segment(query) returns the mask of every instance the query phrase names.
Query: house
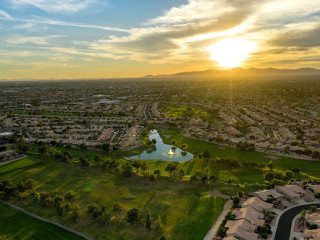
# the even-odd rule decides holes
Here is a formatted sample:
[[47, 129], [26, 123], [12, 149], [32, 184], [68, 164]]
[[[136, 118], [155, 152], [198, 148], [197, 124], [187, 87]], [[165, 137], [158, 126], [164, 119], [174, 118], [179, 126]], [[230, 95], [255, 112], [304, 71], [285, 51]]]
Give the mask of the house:
[[305, 196], [305, 192], [300, 186], [296, 185], [287, 185], [285, 186], [276, 188], [276, 190], [277, 192], [282, 194], [288, 199], [298, 199]]
[[243, 209], [244, 208], [247, 207], [250, 207], [254, 209], [260, 213], [261, 213], [265, 210], [270, 210], [273, 206], [273, 204], [267, 203], [261, 200], [261, 199], [257, 197], [253, 197], [248, 199], [242, 204]]
[[238, 238], [233, 237], [235, 236], [231, 236], [229, 237], [223, 238], [223, 240], [238, 240]]
[[319, 227], [317, 228], [320, 228], [320, 213], [316, 212], [315, 213], [307, 214], [306, 219], [306, 221], [310, 223], [311, 224], [315, 224]]
[[249, 206], [242, 208], [239, 210], [233, 210], [232, 213], [237, 217], [234, 219], [238, 220], [245, 219], [251, 223], [252, 224], [257, 226], [261, 226], [263, 225], [265, 221], [264, 219], [264, 215], [253, 208]]
[[225, 226], [225, 227], [229, 228], [227, 231], [227, 237], [231, 237], [233, 236], [239, 239], [244, 240], [257, 240], [258, 238], [258, 234], [255, 233], [256, 227], [257, 226], [253, 225], [248, 221], [244, 219], [240, 220], [230, 221], [228, 221]]
[[261, 190], [254, 193], [252, 194], [255, 196], [259, 198], [264, 201], [266, 201], [271, 197], [275, 199], [276, 201], [280, 201], [284, 199], [284, 196], [276, 191], [275, 189], [270, 189], [266, 190]]
[[320, 185], [311, 185], [309, 186], [314, 192], [315, 193], [320, 193]]
[[305, 239], [314, 240], [320, 240], [320, 229], [316, 229], [312, 230], [307, 229], [304, 231], [304, 235]]

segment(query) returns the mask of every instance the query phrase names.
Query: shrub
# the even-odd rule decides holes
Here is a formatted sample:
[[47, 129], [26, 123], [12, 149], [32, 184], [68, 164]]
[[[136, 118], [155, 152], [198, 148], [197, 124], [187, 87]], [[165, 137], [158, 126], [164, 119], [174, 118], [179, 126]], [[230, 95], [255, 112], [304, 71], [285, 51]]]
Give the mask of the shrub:
[[0, 152], [3, 152], [8, 150], [8, 146], [4, 145], [3, 145], [1, 146], [0, 147]]

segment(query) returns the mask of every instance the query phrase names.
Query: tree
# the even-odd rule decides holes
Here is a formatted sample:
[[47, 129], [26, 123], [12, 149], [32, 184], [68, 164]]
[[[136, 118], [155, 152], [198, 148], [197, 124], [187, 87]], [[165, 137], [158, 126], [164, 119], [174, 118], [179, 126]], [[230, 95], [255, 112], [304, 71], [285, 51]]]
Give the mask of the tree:
[[205, 175], [201, 177], [201, 180], [204, 185], [206, 183], [208, 179], [207, 175]]
[[312, 154], [312, 158], [315, 159], [316, 159], [320, 160], [320, 152], [318, 151], [314, 151]]
[[127, 178], [132, 177], [133, 173], [131, 163], [130, 165], [127, 161], [126, 163], [122, 165], [122, 175]]
[[241, 190], [239, 193], [238, 191], [238, 195], [241, 199], [243, 196], [243, 192]]
[[92, 204], [88, 206], [87, 210], [87, 214], [91, 216], [93, 218], [91, 219], [95, 219], [99, 216], [99, 212], [98, 207], [96, 204]]
[[0, 152], [3, 152], [8, 150], [8, 146], [4, 145], [3, 145], [1, 146], [0, 147]]
[[102, 161], [102, 157], [100, 155], [96, 155], [98, 156], [95, 156], [94, 161], [97, 162], [101, 162]]
[[285, 153], [289, 153], [290, 151], [290, 147], [288, 146], [287, 145], [284, 149], [284, 150]]
[[74, 221], [77, 221], [78, 217], [79, 219], [80, 213], [80, 206], [77, 204], [72, 204], [72, 207], [70, 213], [71, 211], [71, 216]]
[[30, 146], [28, 145], [27, 144], [23, 136], [20, 136], [22, 137], [18, 140], [17, 145], [17, 147], [18, 151], [22, 153], [26, 153], [26, 152], [30, 151]]
[[135, 159], [134, 161], [133, 159], [132, 166], [137, 170], [135, 171], [139, 172], [139, 169], [142, 163], [143, 162], [139, 159]]
[[233, 199], [233, 202], [234, 206], [238, 206], [240, 202], [240, 198], [237, 194]]
[[265, 221], [268, 223], [270, 223], [274, 218], [274, 217], [273, 213], [269, 210], [265, 210], [264, 213], [265, 217]]
[[63, 154], [61, 160], [63, 162], [68, 163], [70, 160], [69, 155]]
[[83, 142], [80, 146], [80, 149], [83, 150], [87, 150], [88, 148], [88, 146], [84, 143]]
[[306, 155], [310, 155], [309, 156], [313, 154], [311, 153], [313, 153], [311, 149], [306, 148], [306, 150], [305, 148], [303, 152], [305, 156]]
[[203, 154], [203, 158], [205, 159], [209, 159], [211, 156], [209, 151], [207, 149]]
[[101, 217], [100, 215], [101, 222], [103, 225], [108, 226], [110, 224], [111, 218], [112, 217], [111, 214], [109, 214], [104, 211], [102, 212], [101, 213]]
[[25, 182], [27, 183], [25, 184], [27, 189], [31, 189], [31, 190], [35, 188], [37, 186], [38, 182], [33, 179], [29, 179]]
[[151, 214], [149, 208], [146, 213], [146, 217], [145, 226], [149, 231], [151, 230], [152, 220]]
[[154, 175], [158, 176], [157, 177], [161, 176], [161, 171], [159, 170], [154, 170]]
[[182, 179], [184, 177], [185, 173], [183, 170], [180, 170], [179, 173], [179, 179]]
[[288, 177], [290, 180], [294, 175], [293, 171], [290, 170], [286, 170], [285, 174], [287, 178]]
[[165, 170], [169, 172], [171, 176], [172, 172], [173, 172], [177, 170], [177, 166], [175, 164], [171, 163], [170, 163], [166, 166]]
[[88, 166], [89, 165], [89, 161], [86, 157], [82, 156], [81, 156], [79, 160], [80, 160], [81, 166]]
[[106, 143], [102, 144], [102, 149], [107, 152], [111, 151], [110, 150], [110, 144], [109, 143]]
[[318, 210], [317, 206], [310, 206], [310, 209], [313, 213], [318, 211]]
[[155, 175], [153, 174], [152, 173], [149, 177], [150, 182], [151, 181], [155, 181]]
[[126, 221], [132, 224], [132, 225], [138, 223], [139, 223], [140, 219], [140, 210], [136, 208], [134, 208], [132, 209], [127, 212], [126, 219]]
[[74, 191], [70, 190], [71, 191], [66, 192], [64, 195], [65, 200], [72, 202], [73, 202], [79, 199], [79, 196]]
[[181, 145], [182, 150], [186, 151], [188, 147], [188, 144], [185, 143]]
[[145, 163], [147, 162], [142, 161], [141, 166], [140, 167], [143, 172], [145, 172], [148, 168], [147, 164]]

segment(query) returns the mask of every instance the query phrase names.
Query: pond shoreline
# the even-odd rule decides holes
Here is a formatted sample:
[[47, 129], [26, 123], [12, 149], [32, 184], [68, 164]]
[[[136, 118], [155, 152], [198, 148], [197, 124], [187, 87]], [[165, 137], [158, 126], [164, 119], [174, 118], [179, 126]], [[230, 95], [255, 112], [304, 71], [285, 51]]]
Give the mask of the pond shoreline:
[[148, 149], [139, 154], [129, 157], [127, 158], [132, 160], [136, 159], [147, 160], [166, 161], [177, 162], [186, 162], [192, 160], [194, 156], [190, 153], [175, 146], [164, 143], [164, 142], [157, 130], [154, 129], [149, 131], [148, 136], [149, 140], [153, 142], [154, 145]]

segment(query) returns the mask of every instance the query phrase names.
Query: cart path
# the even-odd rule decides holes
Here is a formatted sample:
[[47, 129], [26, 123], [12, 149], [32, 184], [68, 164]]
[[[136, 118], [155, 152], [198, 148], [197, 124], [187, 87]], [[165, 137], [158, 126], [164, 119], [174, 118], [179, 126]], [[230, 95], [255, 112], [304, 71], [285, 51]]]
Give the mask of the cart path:
[[30, 212], [22, 208], [8, 202], [1, 200], [0, 199], [0, 203], [4, 204], [15, 209], [24, 213], [32, 217], [44, 222], [57, 226], [57, 227], [72, 233], [87, 240], [91, 240], [93, 239], [81, 233], [69, 228], [62, 225], [56, 222], [49, 220], [45, 219]]

